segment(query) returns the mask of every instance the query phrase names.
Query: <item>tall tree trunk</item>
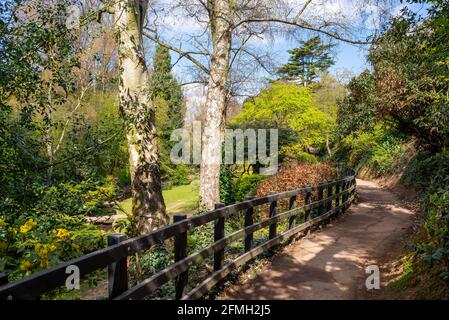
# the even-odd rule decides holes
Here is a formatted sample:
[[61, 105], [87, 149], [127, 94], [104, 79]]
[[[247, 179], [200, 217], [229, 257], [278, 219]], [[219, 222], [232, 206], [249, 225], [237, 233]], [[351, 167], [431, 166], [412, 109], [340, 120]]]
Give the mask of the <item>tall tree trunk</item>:
[[231, 43], [231, 27], [232, 13], [231, 0], [208, 0], [208, 7], [213, 46], [213, 52], [211, 56], [210, 71], [206, 104], [206, 109], [203, 126], [202, 143], [202, 150], [200, 170], [200, 207], [204, 210], [211, 210], [220, 199], [219, 183], [222, 145], [224, 134], [224, 126], [227, 91], [226, 87], [229, 68]]
[[332, 152], [330, 147], [329, 134], [326, 134], [326, 148], [329, 156], [332, 157]]
[[168, 223], [169, 219], [166, 213], [161, 186], [155, 122], [155, 111], [148, 91], [149, 78], [144, 56], [142, 30], [148, 4], [146, 0], [123, 0], [117, 2], [114, 7], [115, 21], [115, 30], [118, 46], [120, 77], [119, 89], [121, 114], [126, 124], [133, 200], [132, 205], [132, 214], [137, 233], [142, 234], [147, 233]]
[[50, 128], [47, 129], [46, 138], [46, 145], [47, 155], [49, 163], [49, 165], [47, 169], [47, 185], [52, 185], [54, 166], [53, 167], [54, 162], [54, 152], [53, 150], [51, 130]]

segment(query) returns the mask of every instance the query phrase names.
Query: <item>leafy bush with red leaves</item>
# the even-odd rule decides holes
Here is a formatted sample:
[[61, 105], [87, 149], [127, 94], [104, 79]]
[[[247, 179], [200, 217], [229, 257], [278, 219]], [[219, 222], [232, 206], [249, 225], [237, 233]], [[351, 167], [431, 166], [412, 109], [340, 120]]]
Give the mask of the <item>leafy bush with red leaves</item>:
[[266, 195], [270, 192], [284, 192], [293, 189], [298, 189], [307, 185], [314, 185], [322, 182], [334, 180], [337, 176], [337, 170], [327, 163], [312, 164], [296, 162], [282, 163], [276, 176], [263, 180], [259, 185], [257, 189], [257, 196], [261, 197]]
[[[297, 162], [293, 162], [283, 163], [280, 167], [278, 173], [274, 176], [264, 180], [258, 185], [256, 196], [261, 197], [268, 195], [271, 192], [279, 193], [294, 189], [298, 189], [308, 185], [313, 185], [328, 181], [334, 180], [338, 174], [337, 170], [329, 163], [324, 163], [312, 164]], [[279, 205], [286, 205], [288, 199], [280, 201]], [[300, 198], [298, 201], [302, 201]]]

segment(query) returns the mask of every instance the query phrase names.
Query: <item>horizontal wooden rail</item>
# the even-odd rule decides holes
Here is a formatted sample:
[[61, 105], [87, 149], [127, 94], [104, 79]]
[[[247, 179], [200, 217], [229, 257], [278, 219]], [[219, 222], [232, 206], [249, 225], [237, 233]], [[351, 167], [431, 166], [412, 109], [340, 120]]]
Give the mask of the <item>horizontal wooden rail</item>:
[[[182, 219], [151, 233], [117, 243], [105, 248], [66, 262], [11, 283], [0, 286], [0, 299], [32, 299], [37, 298], [42, 294], [64, 285], [67, 277], [66, 269], [70, 266], [79, 267], [80, 275], [83, 276], [108, 266], [110, 270], [128, 270], [124, 268], [111, 268], [111, 266], [136, 253], [144, 251], [171, 238], [176, 238], [178, 245], [177, 251], [179, 260], [135, 286], [127, 290], [125, 285], [118, 286], [123, 291], [114, 290], [110, 298], [121, 299], [139, 299], [149, 295], [168, 281], [175, 279], [179, 280], [182, 275], [186, 280], [176, 281], [177, 285], [176, 291], [178, 297], [183, 292], [187, 277], [187, 272], [191, 266], [202, 263], [206, 257], [220, 253], [221, 260], [225, 248], [230, 244], [241, 239], [245, 240], [245, 253], [236, 258], [231, 265], [222, 266], [219, 260], [216, 269], [212, 275], [192, 291], [182, 297], [188, 299], [197, 298], [213, 285], [222, 279], [232, 270], [264, 251], [276, 245], [295, 234], [329, 219], [349, 206], [355, 193], [355, 175], [352, 171], [348, 176], [334, 181], [276, 194], [271, 194], [265, 197], [254, 199], [248, 199], [240, 203], [224, 207], [219, 206], [213, 211], [186, 219]], [[230, 214], [241, 212], [247, 215], [253, 212], [254, 208], [269, 204], [272, 210], [277, 207], [272, 204], [284, 199], [290, 199], [289, 210], [282, 212], [272, 211], [269, 218], [263, 221], [255, 223], [248, 216], [244, 227], [227, 236], [216, 234], [216, 241], [197, 252], [183, 258], [182, 250], [187, 250], [185, 241], [179, 241], [190, 230], [213, 221], [221, 221], [221, 225]], [[270, 237], [267, 242], [255, 248], [251, 248], [253, 233], [266, 227], [270, 228]], [[280, 235], [276, 234], [275, 225], [287, 219], [289, 223], [289, 230]], [[307, 218], [312, 211], [319, 216], [313, 217], [296, 227], [293, 222], [299, 217]], [[294, 204], [298, 196], [303, 196], [306, 200], [303, 206], [294, 209]], [[127, 279], [127, 275], [109, 274], [110, 279]], [[317, 192], [317, 201], [311, 202], [306, 199], [312, 197], [312, 192]], [[322, 191], [326, 189], [326, 198]], [[336, 203], [332, 209], [332, 202]], [[110, 244], [118, 242], [112, 240]], [[180, 243], [184, 246], [179, 248]]]
[[[182, 298], [184, 300], [198, 299], [206, 293], [221, 279], [227, 276], [233, 270], [254, 258], [265, 251], [277, 245], [283, 241], [288, 239], [292, 236], [309, 228], [321, 222], [330, 217], [345, 206], [341, 205], [335, 208], [323, 215], [308, 221], [285, 232], [244, 254], [240, 256], [225, 266], [219, 271], [215, 272], [189, 293]], [[346, 204], [349, 205], [353, 199], [352, 197]]]
[[[140, 299], [148, 295], [166, 282], [175, 278], [180, 274], [192, 266], [204, 262], [205, 258], [222, 249], [228, 245], [238, 240], [242, 239], [247, 235], [280, 222], [285, 219], [305, 212], [312, 209], [319, 207], [326, 202], [323, 199], [306, 206], [287, 211], [283, 213], [235, 232], [211, 244], [200, 251], [195, 253], [159, 272], [130, 289], [125, 292], [116, 299]], [[310, 222], [319, 222], [321, 217], [319, 217], [297, 227], [299, 233], [302, 226], [306, 229], [310, 226]], [[333, 199], [344, 194], [343, 192], [331, 197]], [[343, 204], [337, 208], [343, 208]], [[335, 209], [331, 211], [333, 213]], [[350, 191], [354, 189], [353, 187]]]

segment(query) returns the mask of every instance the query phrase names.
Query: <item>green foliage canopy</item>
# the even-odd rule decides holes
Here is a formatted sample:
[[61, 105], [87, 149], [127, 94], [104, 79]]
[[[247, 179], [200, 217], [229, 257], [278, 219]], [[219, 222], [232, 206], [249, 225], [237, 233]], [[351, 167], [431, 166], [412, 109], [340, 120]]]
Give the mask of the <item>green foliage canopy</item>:
[[231, 126], [242, 128], [275, 128], [280, 130], [280, 135], [285, 132], [286, 137], [279, 139], [281, 146], [285, 146], [295, 144], [301, 149], [306, 149], [310, 147], [314, 147], [325, 142], [326, 136], [331, 130], [333, 125], [332, 120], [328, 115], [314, 107], [312, 95], [310, 89], [293, 83], [277, 82], [273, 82], [270, 87], [262, 90], [259, 96], [245, 103], [243, 107], [243, 111], [230, 122]]
[[376, 117], [378, 101], [374, 75], [367, 71], [365, 71], [351, 80], [347, 87], [349, 94], [342, 100], [338, 103], [337, 124], [336, 129], [338, 136], [342, 138], [354, 132], [361, 131], [368, 131], [372, 130], [377, 121]]
[[416, 138], [421, 146], [437, 152], [449, 144], [449, 111], [447, 94], [449, 85], [449, 50], [447, 44], [449, 40], [449, 34], [444, 26], [449, 25], [448, 2], [435, 2], [429, 15], [426, 19], [421, 18], [410, 12], [404, 11], [402, 15], [394, 20], [389, 28], [380, 38], [377, 44], [372, 46], [369, 57], [374, 66], [379, 102], [379, 115], [403, 132]]

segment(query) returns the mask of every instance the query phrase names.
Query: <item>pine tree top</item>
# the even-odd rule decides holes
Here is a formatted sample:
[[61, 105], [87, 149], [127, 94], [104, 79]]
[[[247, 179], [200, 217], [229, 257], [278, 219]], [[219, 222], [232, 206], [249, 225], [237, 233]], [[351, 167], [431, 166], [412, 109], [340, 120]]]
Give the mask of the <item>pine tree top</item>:
[[289, 80], [299, 80], [305, 87], [316, 81], [320, 73], [326, 72], [331, 66], [335, 64], [335, 61], [331, 53], [331, 49], [336, 45], [330, 44], [325, 44], [319, 36], [317, 36], [301, 42], [299, 47], [287, 51], [290, 55], [289, 62], [280, 68], [278, 72], [282, 79]]

